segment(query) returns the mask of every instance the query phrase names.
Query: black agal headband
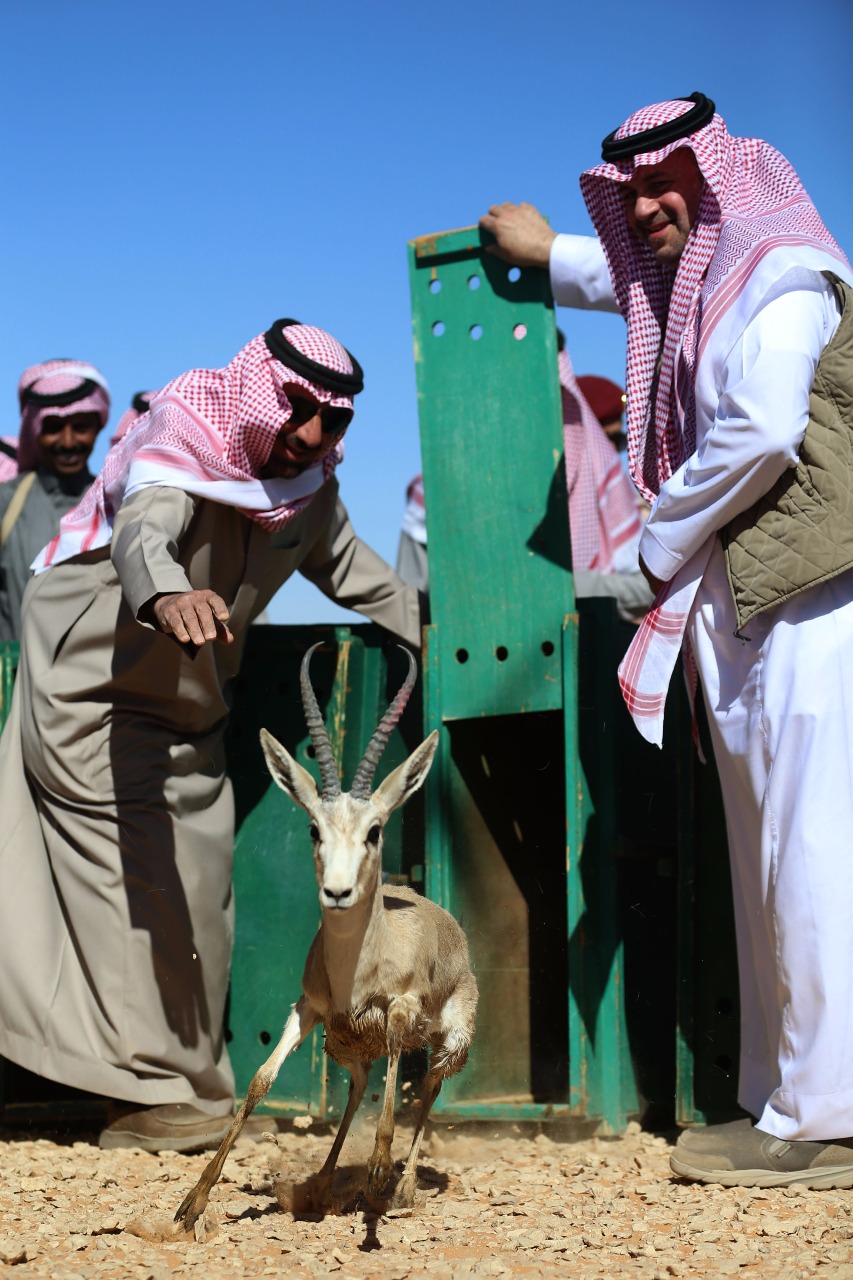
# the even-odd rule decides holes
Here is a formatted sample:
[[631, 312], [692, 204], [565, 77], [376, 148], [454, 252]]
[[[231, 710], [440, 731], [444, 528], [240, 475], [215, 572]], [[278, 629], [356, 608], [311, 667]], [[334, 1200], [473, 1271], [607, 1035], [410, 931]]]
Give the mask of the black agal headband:
[[676, 100], [694, 103], [689, 110], [672, 120], [662, 124], [620, 139], [616, 138], [617, 128], [602, 141], [602, 160], [608, 162], [623, 160], [645, 153], [655, 151], [681, 138], [691, 135], [710, 122], [715, 112], [715, 103], [702, 93], [694, 92], [689, 97]]
[[21, 394], [20, 400], [22, 408], [25, 404], [30, 404], [37, 408], [56, 407], [64, 407], [87, 398], [95, 392], [99, 385], [93, 379], [84, 379], [80, 386], [60, 393], [38, 393], [30, 387], [26, 388]]
[[353, 366], [352, 374], [331, 369], [305, 355], [287, 340], [283, 332], [284, 327], [299, 325], [299, 321], [292, 319], [278, 319], [263, 336], [268, 349], [275, 358], [299, 375], [338, 395], [350, 397], [362, 391], [364, 386], [363, 370], [352, 354], [346, 351]]

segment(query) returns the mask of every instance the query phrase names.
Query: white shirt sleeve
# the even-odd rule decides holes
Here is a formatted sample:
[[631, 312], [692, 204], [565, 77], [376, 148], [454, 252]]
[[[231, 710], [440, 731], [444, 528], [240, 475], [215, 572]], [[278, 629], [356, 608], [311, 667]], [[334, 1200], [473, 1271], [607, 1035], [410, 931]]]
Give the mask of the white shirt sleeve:
[[565, 234], [558, 234], [552, 244], [550, 256], [550, 272], [551, 286], [555, 301], [560, 305], [574, 308], [599, 310], [619, 313], [613, 293], [611, 279], [604, 252], [598, 239], [594, 237]]
[[720, 396], [713, 420], [691, 457], [663, 484], [640, 541], [640, 555], [653, 576], [667, 582], [710, 536], [761, 498], [796, 460], [809, 418], [809, 396], [820, 356], [837, 329], [840, 315], [831, 286], [823, 280], [817, 289], [788, 291], [766, 304], [751, 321], [732, 350], [722, 358], [715, 378]]

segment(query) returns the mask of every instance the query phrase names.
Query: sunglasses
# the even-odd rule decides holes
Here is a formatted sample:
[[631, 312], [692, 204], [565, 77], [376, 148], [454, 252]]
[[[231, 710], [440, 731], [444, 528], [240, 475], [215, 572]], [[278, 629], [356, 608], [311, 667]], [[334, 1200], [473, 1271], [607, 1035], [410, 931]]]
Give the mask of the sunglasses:
[[321, 404], [305, 394], [289, 393], [287, 397], [291, 405], [291, 414], [287, 426], [301, 427], [319, 413], [321, 420], [321, 428], [324, 434], [337, 435], [345, 431], [353, 417], [353, 411], [347, 408]]

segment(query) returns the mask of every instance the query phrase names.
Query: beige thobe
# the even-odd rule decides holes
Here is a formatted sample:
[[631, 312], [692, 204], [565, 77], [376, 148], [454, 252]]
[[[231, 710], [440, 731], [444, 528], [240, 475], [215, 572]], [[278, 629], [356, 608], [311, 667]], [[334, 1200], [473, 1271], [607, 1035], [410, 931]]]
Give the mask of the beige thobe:
[[[247, 627], [297, 568], [339, 604], [357, 609], [413, 645], [420, 643], [417, 596], [354, 534], [333, 480], [277, 535], [228, 507], [165, 488], [146, 489], [124, 502], [115, 520], [111, 548], [79, 556], [38, 575], [26, 590], [23, 613], [22, 654], [10, 718], [0, 741], [0, 886], [0, 1054], [40, 1075], [113, 1098], [148, 1104], [186, 1101], [216, 1115], [231, 1110], [235, 1088], [222, 1028], [233, 932], [232, 884], [233, 804], [224, 762], [223, 735], [229, 707], [228, 681], [238, 672]], [[211, 587], [228, 603], [234, 644], [207, 644], [193, 653], [135, 618], [142, 606], [156, 594]]]

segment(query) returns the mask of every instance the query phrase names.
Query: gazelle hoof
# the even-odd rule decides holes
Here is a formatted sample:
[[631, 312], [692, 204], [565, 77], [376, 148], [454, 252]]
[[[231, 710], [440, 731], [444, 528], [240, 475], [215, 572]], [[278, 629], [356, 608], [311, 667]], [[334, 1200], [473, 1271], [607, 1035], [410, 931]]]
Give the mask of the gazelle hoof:
[[371, 1200], [386, 1200], [389, 1193], [393, 1169], [391, 1164], [378, 1164], [368, 1168], [367, 1193]]
[[414, 1205], [415, 1191], [414, 1183], [409, 1183], [403, 1178], [398, 1184], [394, 1191], [391, 1202], [391, 1207], [395, 1209], [401, 1209], [410, 1208]]
[[189, 1233], [193, 1230], [196, 1222], [204, 1212], [208, 1197], [204, 1193], [200, 1193], [195, 1187], [186, 1197], [175, 1214], [174, 1220], [181, 1223]]

